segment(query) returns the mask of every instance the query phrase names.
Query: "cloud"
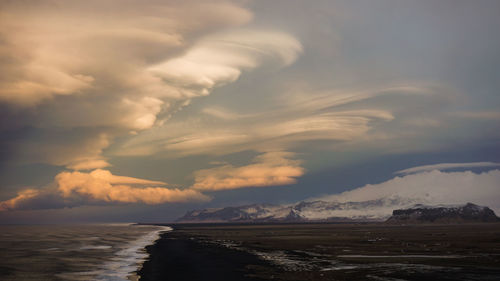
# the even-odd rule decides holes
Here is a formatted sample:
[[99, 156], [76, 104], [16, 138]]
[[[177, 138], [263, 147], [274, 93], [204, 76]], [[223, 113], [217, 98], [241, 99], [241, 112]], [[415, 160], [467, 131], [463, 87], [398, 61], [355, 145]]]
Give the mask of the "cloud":
[[118, 155], [147, 155], [164, 152], [168, 156], [175, 157], [200, 154], [217, 155], [248, 150], [264, 151], [269, 150], [291, 150], [309, 141], [329, 140], [331, 145], [328, 149], [345, 144], [350, 145], [369, 144], [381, 139], [396, 138], [409, 130], [395, 130], [387, 131], [386, 128], [404, 122], [405, 118], [399, 118], [401, 104], [410, 103], [415, 106], [427, 103], [427, 99], [437, 99], [438, 89], [416, 85], [400, 85], [380, 87], [367, 90], [334, 90], [326, 92], [319, 92], [300, 90], [300, 94], [288, 93], [260, 112], [237, 112], [221, 107], [205, 107], [181, 120], [172, 120], [139, 135], [130, 138], [118, 147], [115, 147], [111, 153]]
[[167, 61], [150, 67], [148, 70], [165, 81], [180, 85], [183, 90], [180, 94], [190, 98], [192, 97], [208, 95], [213, 88], [235, 81], [241, 74], [242, 70], [251, 70], [271, 60], [277, 61], [278, 65], [285, 66], [294, 62], [302, 50], [302, 46], [294, 37], [282, 32], [273, 32], [262, 30], [236, 30], [208, 36], [198, 42], [182, 56]]
[[11, 199], [4, 201], [0, 202], [0, 211], [5, 211], [9, 210], [16, 209], [20, 206], [19, 205], [26, 201], [28, 201], [39, 196], [40, 192], [38, 190], [34, 189], [28, 189], [18, 192], [17, 196]]
[[305, 171], [300, 165], [301, 161], [289, 159], [294, 155], [292, 153], [284, 152], [267, 152], [256, 157], [253, 164], [239, 167], [235, 167], [229, 164], [218, 167], [201, 170], [195, 172], [195, 183], [190, 187], [195, 190], [206, 191], [214, 191], [234, 189], [249, 187], [259, 187], [270, 186], [287, 185], [296, 183], [296, 178], [302, 176]]
[[108, 159], [101, 154], [116, 140], [162, 125], [174, 114], [189, 104], [192, 98], [209, 95], [214, 88], [233, 82], [245, 71], [253, 70], [261, 66], [282, 67], [293, 63], [302, 50], [302, 45], [296, 38], [284, 32], [240, 27], [253, 19], [253, 13], [240, 4], [222, 0], [206, 3], [202, 1], [100, 1], [70, 2], [57, 0], [53, 1], [35, 1], [9, 2], [2, 6], [0, 18], [0, 53], [7, 58], [0, 63], [0, 104], [8, 108], [5, 119], [17, 119], [16, 130], [31, 130], [28, 138], [21, 135], [4, 146], [14, 147], [12, 156], [18, 162], [44, 163], [65, 166], [70, 169], [87, 170], [109, 166]]
[[79, 170], [91, 170], [93, 169], [104, 168], [112, 165], [107, 162], [107, 161], [100, 159], [88, 159], [84, 160], [67, 165], [68, 169]]
[[377, 184], [371, 184], [338, 194], [330, 195], [318, 198], [317, 199], [328, 201], [347, 202], [356, 202], [383, 199], [391, 203], [385, 207], [385, 212], [389, 215], [393, 208], [404, 207], [418, 203], [435, 205], [436, 204], [463, 204], [469, 202], [490, 207], [498, 213], [500, 212], [500, 189], [498, 185], [500, 181], [500, 170], [493, 170], [477, 174], [470, 171], [458, 172], [442, 172], [437, 170], [433, 170], [399, 177]]
[[202, 113], [218, 118], [226, 120], [234, 120], [244, 118], [248, 118], [257, 117], [256, 114], [246, 114], [246, 115], [235, 113], [223, 108], [209, 107], [202, 109]]
[[[55, 178], [58, 183], [60, 178], [72, 178], [78, 176], [84, 176], [82, 175], [88, 176], [93, 179], [101, 180], [111, 184], [118, 184], [141, 185], [158, 185], [162, 186], [167, 184], [165, 182], [148, 180], [130, 177], [122, 176], [117, 176], [106, 170], [97, 169], [89, 173], [69, 172], [65, 172], [61, 173]], [[66, 190], [59, 184], [59, 189], [62, 191]]]
[[2, 73], [6, 74], [0, 81], [0, 101], [23, 106], [33, 106], [60, 95], [87, 94], [101, 87], [102, 80], [127, 80], [127, 76], [145, 73], [144, 64], [167, 57], [184, 45], [191, 34], [231, 26], [238, 26], [251, 20], [252, 13], [236, 4], [223, 1], [214, 1], [209, 5], [199, 1], [183, 1], [182, 3], [171, 1], [160, 3], [156, 1], [99, 1], [71, 2], [57, 1], [31, 1], [2, 3], [1, 28], [2, 43], [0, 50], [7, 58], [1, 62]]
[[125, 106], [130, 107], [130, 114], [125, 115], [121, 122], [130, 124], [130, 129], [138, 130], [142, 130], [150, 128], [153, 126], [156, 120], [156, 116], [159, 114], [162, 109], [164, 102], [159, 99], [151, 97], [144, 97], [139, 100], [134, 101], [128, 98], [123, 98], [122, 102]]
[[203, 201], [211, 200], [209, 197], [195, 190], [188, 189], [168, 188], [164, 187], [166, 183], [159, 181], [154, 181], [130, 177], [114, 175], [107, 170], [97, 169], [88, 173], [80, 172], [61, 172], [55, 178], [55, 188], [51, 187], [39, 189], [27, 189], [19, 192], [17, 196], [13, 198], [0, 203], [0, 211], [20, 209], [47, 208], [61, 208], [67, 206], [73, 206], [103, 203], [131, 203], [160, 204], [170, 202], [180, 202]]
[[55, 130], [47, 129], [43, 130], [37, 129], [32, 129], [28, 134], [29, 138], [17, 141], [15, 145], [16, 149], [16, 160], [20, 163], [45, 163], [53, 165], [64, 166], [77, 170], [87, 170], [111, 166], [101, 154], [111, 143], [111, 139], [109, 135], [103, 132], [102, 128], [97, 130], [81, 128], [77, 128], [69, 131], [57, 129]]
[[88, 197], [89, 199], [108, 202], [140, 203], [153, 204], [157, 204], [169, 202], [177, 202], [200, 201], [208, 200], [208, 197], [194, 190], [189, 190], [171, 189], [157, 186], [166, 185], [162, 182], [146, 180], [129, 177], [119, 176], [112, 175], [109, 171], [97, 169], [89, 173], [73, 172], [63, 172], [57, 175], [55, 179], [59, 190], [63, 197], [70, 197], [74, 194]]
[[[305, 171], [300, 165], [302, 161], [289, 159], [295, 154], [286, 152], [267, 152], [255, 157], [253, 163], [245, 166], [237, 167], [224, 163], [212, 163], [220, 166], [195, 172], [195, 182], [190, 188], [182, 189], [165, 187], [168, 183], [124, 176], [113, 175], [109, 170], [96, 169], [90, 172], [70, 171], [62, 172], [55, 176], [54, 184], [45, 188], [35, 189], [31, 188], [22, 191], [15, 197], [0, 203], [0, 211], [23, 209], [38, 209], [70, 207], [82, 205], [121, 203], [133, 203], [156, 204], [176, 202], [208, 201], [210, 197], [200, 192], [253, 187], [284, 185], [296, 183], [296, 178], [302, 176]], [[74, 168], [87, 169], [92, 166], [97, 166], [103, 163], [84, 163]]]
[[435, 170], [443, 170], [460, 168], [491, 167], [495, 167], [500, 166], [500, 163], [486, 162], [472, 162], [470, 163], [443, 163], [431, 165], [427, 165], [414, 167], [407, 169], [401, 170], [394, 173], [397, 174], [408, 174], [417, 173]]

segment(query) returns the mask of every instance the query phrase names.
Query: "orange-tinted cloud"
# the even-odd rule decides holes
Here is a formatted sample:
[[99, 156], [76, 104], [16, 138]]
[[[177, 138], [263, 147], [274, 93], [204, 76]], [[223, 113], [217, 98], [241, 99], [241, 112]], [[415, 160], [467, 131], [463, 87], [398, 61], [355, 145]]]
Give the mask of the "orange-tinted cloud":
[[156, 204], [172, 202], [204, 201], [210, 198], [194, 190], [171, 189], [158, 186], [167, 185], [163, 182], [146, 180], [130, 177], [118, 176], [112, 175], [109, 171], [98, 169], [89, 173], [75, 172], [63, 172], [57, 175], [55, 179], [59, 190], [63, 197], [69, 197], [74, 195], [87, 197], [94, 200], [109, 202], [118, 202]]
[[301, 161], [289, 159], [294, 154], [286, 152], [268, 152], [258, 156], [254, 159], [254, 163], [246, 166], [239, 167], [235, 167], [231, 165], [225, 165], [218, 167], [197, 171], [195, 174], [195, 182], [191, 188], [196, 190], [205, 191], [213, 191], [233, 189], [248, 187], [252, 187], [275, 186], [292, 184], [296, 182], [296, 178], [303, 175], [305, 171], [300, 165]]
[[117, 176], [106, 170], [96, 169], [89, 173], [79, 172], [61, 172], [55, 178], [55, 187], [53, 186], [37, 189], [27, 189], [19, 192], [17, 196], [13, 198], [0, 203], [0, 211], [23, 209], [56, 208], [89, 204], [93, 204], [101, 202], [110, 203], [134, 203], [157, 204], [175, 202], [204, 201], [210, 200], [210, 197], [203, 194], [196, 190], [188, 189], [169, 188], [165, 187], [166, 183], [162, 182], [123, 176]]
[[0, 211], [4, 211], [14, 209], [16, 209], [20, 203], [34, 198], [38, 196], [40, 193], [38, 190], [34, 189], [28, 189], [18, 192], [17, 196], [11, 199], [4, 201], [0, 202]]

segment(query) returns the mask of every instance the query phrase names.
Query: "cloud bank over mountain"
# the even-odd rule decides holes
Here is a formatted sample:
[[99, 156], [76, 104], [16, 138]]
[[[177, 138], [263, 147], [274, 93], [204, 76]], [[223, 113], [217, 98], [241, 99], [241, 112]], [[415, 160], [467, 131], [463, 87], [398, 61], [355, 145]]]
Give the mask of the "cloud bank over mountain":
[[[236, 167], [227, 164], [195, 173], [194, 183], [191, 187], [182, 189], [169, 187], [163, 182], [114, 175], [106, 170], [97, 169], [89, 173], [75, 172], [62, 172], [55, 177], [54, 186], [41, 189], [27, 189], [20, 192], [14, 198], [0, 202], [0, 211], [22, 209], [53, 208], [93, 204], [112, 203], [134, 203], [157, 204], [169, 202], [191, 202], [211, 200], [210, 192], [239, 188], [288, 185], [294, 183], [304, 172], [300, 165], [300, 161], [291, 159], [292, 154], [280, 152], [270, 152], [258, 156], [251, 165]], [[301, 216], [310, 219], [325, 219], [331, 217], [364, 218], [382, 218], [391, 214], [392, 210], [410, 207], [415, 204], [439, 205], [444, 204], [463, 204], [470, 202], [489, 207], [500, 214], [500, 170], [495, 169], [479, 173], [470, 171], [454, 172], [445, 172], [434, 170], [398, 176], [380, 183], [367, 185], [337, 194], [326, 195], [305, 200], [303, 205], [286, 204], [280, 207], [274, 207], [259, 215], [263, 216], [271, 212], [277, 219], [287, 217], [290, 208], [299, 207]], [[449, 164], [435, 164], [443, 168], [449, 167]]]
[[[339, 202], [356, 202], [383, 199], [395, 199], [397, 202], [403, 198], [402, 202], [408, 201], [414, 204], [418, 203], [434, 205], [439, 204], [463, 204], [469, 202], [490, 207], [496, 212], [500, 213], [500, 170], [496, 169], [485, 172], [475, 173], [470, 171], [458, 172], [442, 172], [438, 170], [426, 171], [414, 174], [399, 176], [384, 182], [376, 184], [369, 184], [343, 193], [323, 196], [310, 200], [319, 200]], [[401, 205], [387, 206], [389, 210], [391, 208], [409, 207], [405, 205]]]
[[445, 170], [461, 168], [483, 168], [496, 167], [500, 166], [500, 163], [486, 162], [475, 162], [471, 163], [444, 163], [431, 165], [427, 165], [415, 167], [395, 172], [395, 174], [409, 174], [435, 170]]
[[[394, 210], [411, 208], [417, 206], [424, 209], [441, 206], [446, 206], [450, 212], [460, 216], [458, 206], [464, 206], [468, 203], [473, 202], [482, 206], [488, 206], [499, 214], [500, 210], [500, 189], [498, 185], [500, 178], [500, 170], [493, 170], [481, 173], [465, 172], [441, 172], [437, 170], [398, 177], [381, 183], [363, 186], [343, 193], [324, 196], [294, 203], [277, 205], [269, 204], [255, 204], [189, 211], [177, 221], [184, 222], [287, 222], [308, 221], [384, 220], [390, 217]], [[468, 204], [466, 210], [472, 217], [479, 215], [473, 211], [482, 211], [487, 209], [474, 205]], [[491, 221], [497, 221], [496, 217], [491, 214]]]

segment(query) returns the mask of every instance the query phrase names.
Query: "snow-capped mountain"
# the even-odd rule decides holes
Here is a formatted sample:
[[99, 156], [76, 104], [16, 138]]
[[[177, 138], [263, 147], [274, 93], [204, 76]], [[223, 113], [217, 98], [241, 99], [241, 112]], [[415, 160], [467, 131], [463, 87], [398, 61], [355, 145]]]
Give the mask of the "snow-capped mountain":
[[468, 203], [464, 205], [454, 205], [452, 206], [448, 205], [429, 206], [418, 204], [410, 208], [404, 209], [394, 210], [392, 216], [386, 221], [389, 223], [431, 223], [435, 222], [444, 223], [473, 222], [498, 222], [500, 220], [490, 208], [476, 205], [471, 203]]
[[180, 222], [243, 222], [304, 221], [335, 221], [358, 220], [371, 221], [378, 220], [382, 221], [388, 218], [394, 209], [408, 207], [418, 203], [414, 200], [395, 197], [358, 202], [339, 202], [323, 201], [319, 200], [315, 201], [303, 201], [293, 204], [278, 205], [262, 204], [257, 204], [234, 207], [216, 208], [190, 211], [176, 221]]

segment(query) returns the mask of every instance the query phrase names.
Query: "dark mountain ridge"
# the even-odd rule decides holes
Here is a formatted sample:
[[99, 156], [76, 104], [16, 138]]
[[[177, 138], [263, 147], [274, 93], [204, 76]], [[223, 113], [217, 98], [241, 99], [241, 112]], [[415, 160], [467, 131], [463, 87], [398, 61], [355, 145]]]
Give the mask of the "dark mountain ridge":
[[419, 204], [407, 209], [402, 209], [394, 210], [392, 216], [387, 221], [387, 223], [453, 223], [476, 222], [499, 222], [500, 220], [490, 208], [476, 205], [472, 203], [468, 203], [460, 206], [427, 206]]

